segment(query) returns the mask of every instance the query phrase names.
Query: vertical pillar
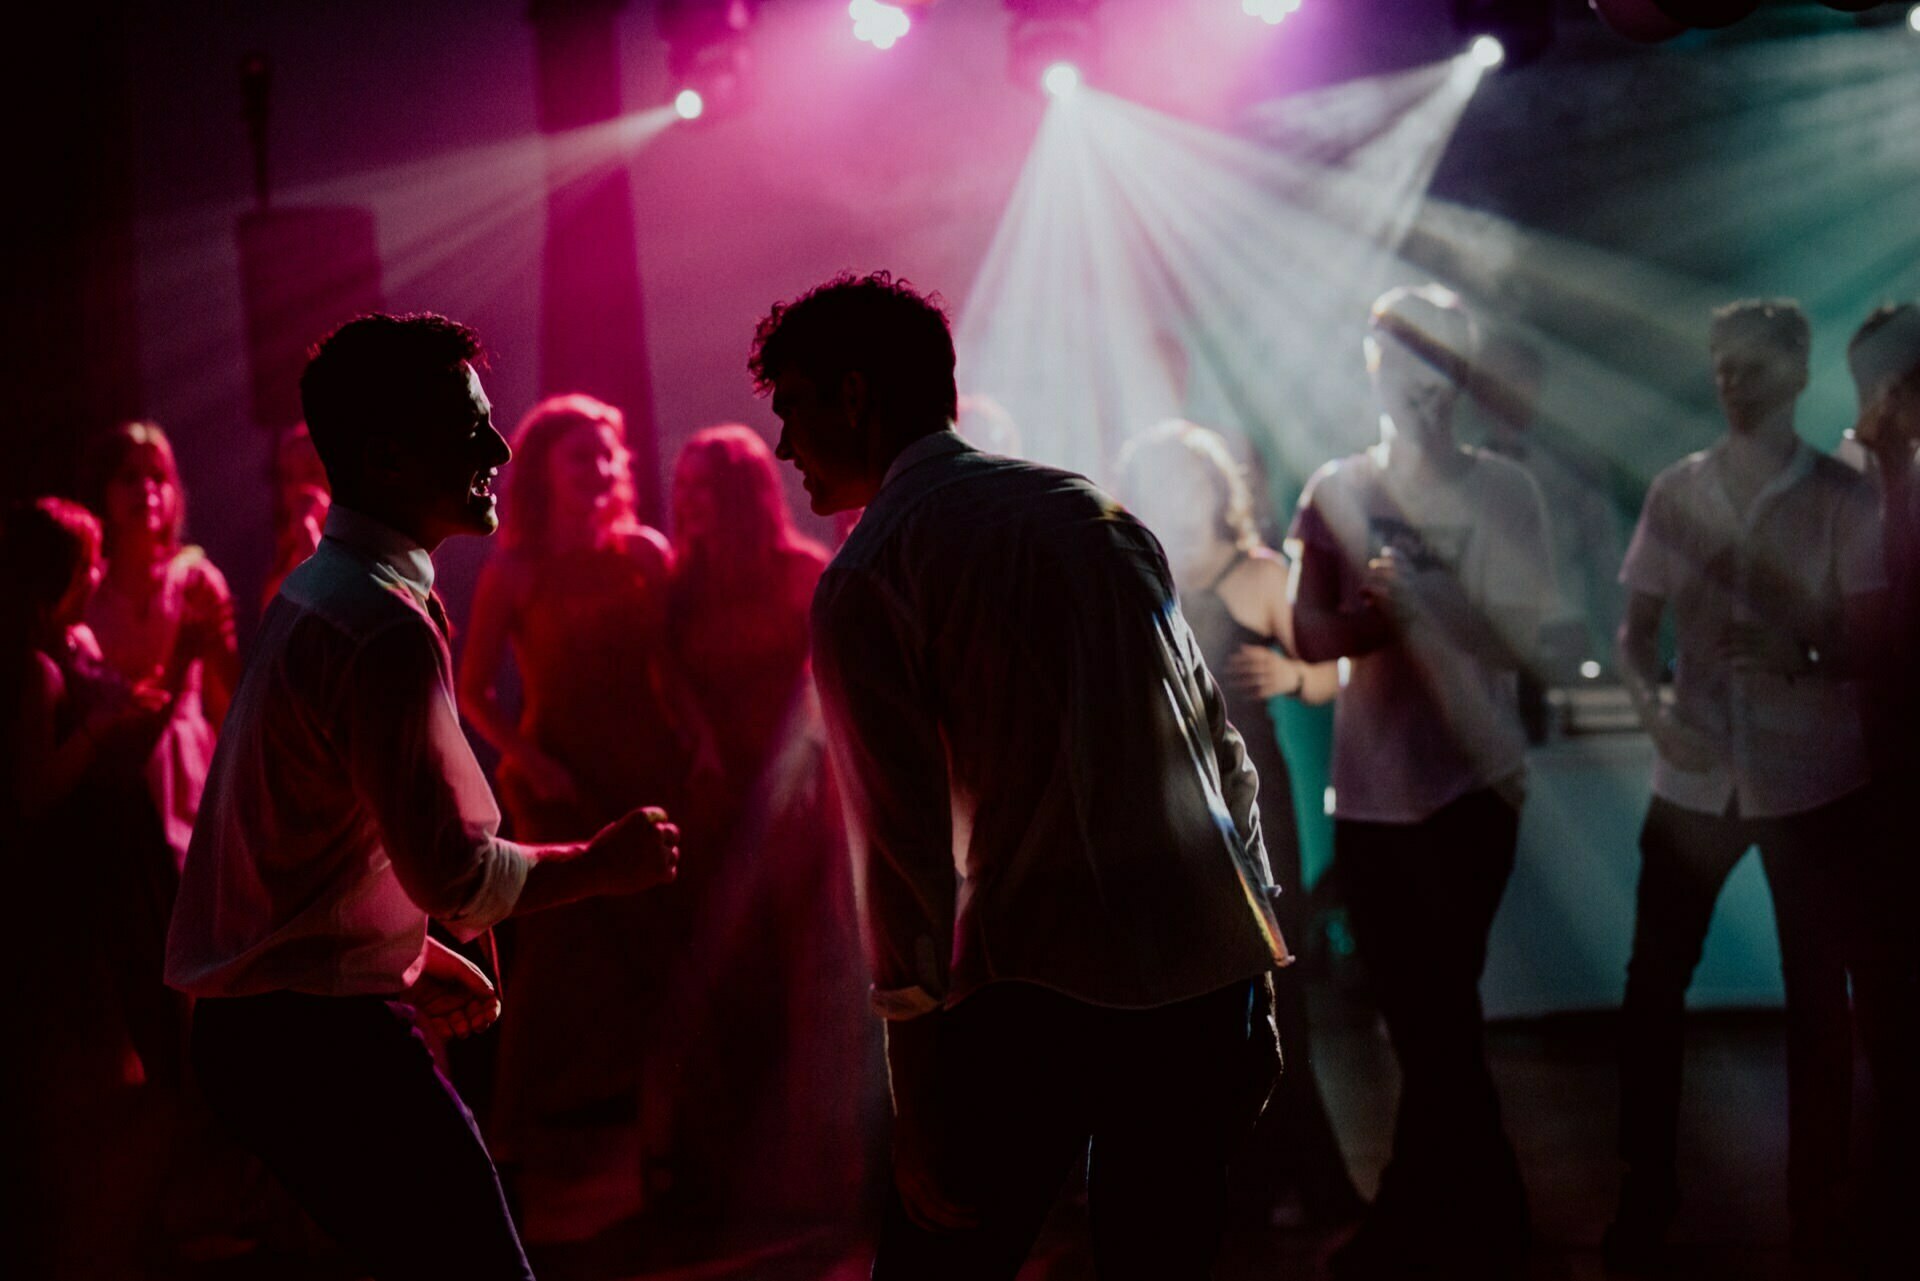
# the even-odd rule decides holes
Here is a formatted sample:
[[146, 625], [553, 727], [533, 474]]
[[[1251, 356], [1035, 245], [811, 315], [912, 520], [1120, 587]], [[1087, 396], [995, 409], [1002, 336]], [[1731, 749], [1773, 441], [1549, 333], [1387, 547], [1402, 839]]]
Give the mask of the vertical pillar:
[[[634, 210], [626, 165], [566, 178], [550, 162], [542, 274], [541, 383], [545, 394], [582, 390], [616, 405], [625, 413], [639, 513], [650, 524], [664, 519], [660, 480], [661, 464], [643, 314]], [[541, 131], [551, 135], [612, 119], [621, 113], [617, 13], [624, 0], [533, 0], [529, 11], [536, 35], [538, 112]]]

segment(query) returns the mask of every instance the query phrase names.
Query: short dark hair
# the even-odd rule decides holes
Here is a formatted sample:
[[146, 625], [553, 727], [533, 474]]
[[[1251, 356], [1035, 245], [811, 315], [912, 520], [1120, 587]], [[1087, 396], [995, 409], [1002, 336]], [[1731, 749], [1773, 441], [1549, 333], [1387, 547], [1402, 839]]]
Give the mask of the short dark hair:
[[312, 442], [336, 490], [358, 464], [357, 445], [371, 438], [406, 433], [445, 375], [457, 372], [463, 363], [483, 364], [482, 349], [476, 332], [437, 313], [401, 315], [369, 314], [347, 321], [312, 347], [300, 385], [302, 404]]
[[1797, 301], [1787, 298], [1755, 298], [1736, 301], [1717, 308], [1712, 313], [1709, 335], [1710, 350], [1718, 351], [1731, 342], [1754, 342], [1804, 361], [1810, 353], [1811, 333], [1807, 317]]
[[1884, 304], [1869, 315], [1852, 336], [1847, 353], [1850, 370], [1863, 399], [1884, 385], [1891, 386], [1920, 377], [1920, 307], [1911, 302]]
[[955, 353], [948, 320], [937, 293], [922, 294], [884, 270], [862, 276], [846, 271], [789, 302], [776, 303], [756, 329], [748, 367], [762, 395], [789, 369], [803, 373], [825, 394], [834, 395], [847, 373], [861, 372], [879, 405], [903, 423], [951, 422], [958, 416]]

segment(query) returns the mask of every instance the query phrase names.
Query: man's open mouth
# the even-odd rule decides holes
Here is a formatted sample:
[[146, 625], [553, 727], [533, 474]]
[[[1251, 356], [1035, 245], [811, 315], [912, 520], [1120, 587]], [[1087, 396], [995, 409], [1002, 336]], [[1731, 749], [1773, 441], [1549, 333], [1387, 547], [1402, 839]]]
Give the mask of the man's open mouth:
[[470, 486], [470, 494], [476, 498], [489, 499], [493, 497], [492, 485], [497, 475], [497, 469], [491, 469], [476, 474]]

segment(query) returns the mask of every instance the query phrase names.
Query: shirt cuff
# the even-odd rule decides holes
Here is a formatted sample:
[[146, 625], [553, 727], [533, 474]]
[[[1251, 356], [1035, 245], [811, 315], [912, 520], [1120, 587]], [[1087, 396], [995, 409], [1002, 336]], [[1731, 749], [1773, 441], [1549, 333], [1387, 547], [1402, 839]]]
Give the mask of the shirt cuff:
[[941, 1008], [941, 1002], [919, 986], [894, 989], [882, 989], [876, 986], [870, 990], [871, 1006], [882, 1018], [891, 1021], [901, 1021], [920, 1017]]
[[473, 896], [457, 915], [443, 919], [442, 923], [463, 943], [478, 937], [511, 914], [525, 885], [534, 858], [513, 842], [495, 838], [490, 840], [484, 855], [479, 887]]

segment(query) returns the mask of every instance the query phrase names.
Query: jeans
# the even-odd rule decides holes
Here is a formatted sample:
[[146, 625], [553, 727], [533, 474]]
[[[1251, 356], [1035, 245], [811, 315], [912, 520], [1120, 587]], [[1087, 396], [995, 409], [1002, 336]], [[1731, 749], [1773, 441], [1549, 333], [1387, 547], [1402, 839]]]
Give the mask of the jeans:
[[1914, 1058], [1911, 925], [1895, 918], [1911, 910], [1911, 899], [1896, 892], [1897, 852], [1876, 792], [1864, 788], [1813, 810], [1782, 817], [1744, 818], [1691, 811], [1654, 798], [1641, 837], [1643, 860], [1622, 1024], [1621, 1151], [1632, 1177], [1646, 1189], [1673, 1189], [1683, 1053], [1684, 997], [1703, 945], [1716, 899], [1729, 873], [1750, 846], [1757, 844], [1774, 903], [1786, 998], [1790, 1209], [1797, 1224], [1810, 1227], [1828, 1216], [1847, 1175], [1852, 1086], [1853, 1013], [1856, 1008], [1879, 1099], [1875, 1197], [1884, 1196], [1890, 1180], [1911, 1179], [1913, 1124]]
[[379, 1281], [531, 1281], [532, 1277], [489, 1155], [468, 1109], [437, 1069], [407, 1006], [375, 996], [333, 997], [277, 992], [240, 998], [202, 998], [194, 1010], [191, 1046], [199, 1082], [212, 1110], [280, 1179], [297, 1202]]
[[1488, 788], [1460, 797], [1423, 821], [1402, 824], [1338, 820], [1335, 826], [1335, 883], [1345, 903], [1357, 951], [1386, 1027], [1403, 1078], [1391, 1154], [1365, 1228], [1409, 1246], [1437, 1246], [1460, 1258], [1470, 1251], [1505, 1255], [1524, 1243], [1529, 1228], [1525, 1192], [1485, 1055], [1484, 1018], [1478, 990], [1491, 927], [1514, 864], [1520, 811]]
[[1151, 1009], [1103, 1009], [1029, 983], [996, 982], [928, 1018], [940, 1019], [940, 1057], [953, 1144], [952, 1161], [942, 1178], [957, 1197], [979, 1209], [978, 1227], [958, 1232], [930, 1232], [909, 1221], [894, 1192], [885, 1216], [872, 1273], [876, 1281], [1010, 1280], [1019, 1271], [1069, 1171], [1084, 1155], [1088, 1162], [1088, 1202], [1097, 1272], [1103, 1281], [1177, 1281], [1209, 1277], [1224, 1224], [1228, 1156], [1252, 1125], [1272, 1079], [1271, 1041], [1253, 982], [1241, 982], [1201, 997]]

